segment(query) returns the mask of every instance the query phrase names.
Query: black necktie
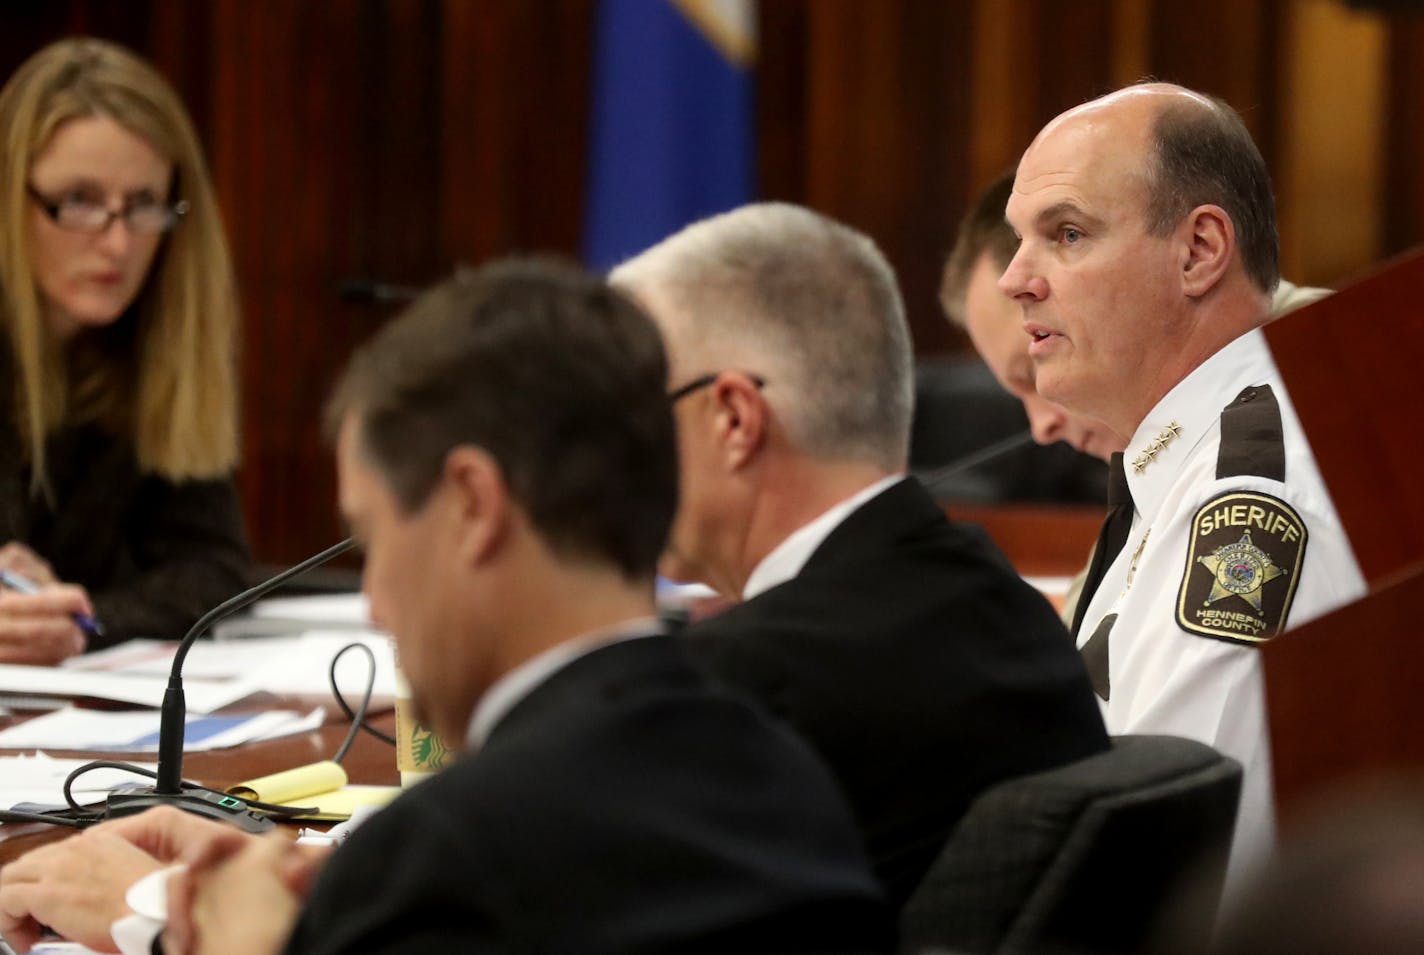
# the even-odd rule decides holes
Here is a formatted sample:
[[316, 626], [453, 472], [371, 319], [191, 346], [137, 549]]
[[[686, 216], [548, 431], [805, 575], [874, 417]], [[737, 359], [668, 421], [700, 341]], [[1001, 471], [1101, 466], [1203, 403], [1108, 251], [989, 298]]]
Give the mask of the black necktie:
[[[1108, 513], [1100, 532], [1086, 578], [1075, 609], [1072, 632], [1075, 639], [1079, 634], [1086, 611], [1108, 568], [1126, 543], [1132, 523], [1134, 508], [1126, 477], [1122, 453], [1114, 453], [1109, 464]], [[1107, 646], [1110, 623], [1106, 626], [1100, 626], [1083, 646], [1082, 653], [1095, 689], [1101, 698], [1108, 699]]]

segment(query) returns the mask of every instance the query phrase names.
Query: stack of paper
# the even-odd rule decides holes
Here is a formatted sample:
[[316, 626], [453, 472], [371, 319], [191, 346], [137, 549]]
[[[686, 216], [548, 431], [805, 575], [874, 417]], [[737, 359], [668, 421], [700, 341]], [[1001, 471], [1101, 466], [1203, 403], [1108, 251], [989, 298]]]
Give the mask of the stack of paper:
[[[191, 681], [240, 682], [251, 692], [264, 691], [279, 695], [327, 696], [330, 692], [329, 673], [332, 660], [347, 644], [360, 643], [371, 650], [376, 662], [375, 696], [392, 697], [396, 692], [395, 667], [389, 638], [371, 632], [313, 630], [293, 635], [257, 637], [227, 641], [199, 641], [191, 647], [184, 666], [185, 688]], [[66, 661], [65, 670], [89, 674], [105, 673], [132, 677], [165, 678], [170, 669], [176, 643], [148, 640], [132, 640], [112, 648]], [[370, 667], [369, 657], [358, 649], [344, 653], [337, 666], [337, 683], [354, 708], [364, 691]]]
[[213, 636], [219, 640], [248, 638], [284, 634], [315, 628], [326, 630], [363, 631], [372, 632], [367, 601], [361, 593], [336, 593], [296, 597], [267, 598], [253, 605], [248, 613], [221, 621], [213, 627]]
[[[155, 711], [127, 712], [105, 712], [70, 707], [40, 716], [0, 732], [0, 748], [83, 750], [127, 752], [157, 752], [161, 714]], [[324, 722], [324, 710], [318, 708], [305, 715], [290, 711], [268, 711], [256, 714], [227, 716], [190, 714], [185, 724], [184, 750], [190, 752], [218, 749], [315, 730]]]
[[[120, 673], [84, 672], [73, 668], [0, 664], [0, 693], [68, 697], [90, 697], [154, 707], [161, 706], [167, 684], [166, 676], [134, 675]], [[192, 711], [205, 713], [227, 706], [258, 690], [245, 677], [212, 682], [198, 679], [185, 682], [187, 706]]]

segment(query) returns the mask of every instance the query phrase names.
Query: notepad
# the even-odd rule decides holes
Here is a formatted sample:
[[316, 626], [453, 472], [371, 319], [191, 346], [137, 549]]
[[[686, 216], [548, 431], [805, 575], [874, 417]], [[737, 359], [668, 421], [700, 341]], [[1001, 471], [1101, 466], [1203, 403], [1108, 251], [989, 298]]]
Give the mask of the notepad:
[[295, 818], [314, 821], [341, 821], [349, 818], [357, 808], [365, 806], [383, 806], [395, 798], [401, 790], [394, 786], [350, 785], [344, 768], [332, 761], [322, 761], [240, 783], [228, 789], [228, 793], [243, 799], [286, 805], [315, 807], [316, 811]]

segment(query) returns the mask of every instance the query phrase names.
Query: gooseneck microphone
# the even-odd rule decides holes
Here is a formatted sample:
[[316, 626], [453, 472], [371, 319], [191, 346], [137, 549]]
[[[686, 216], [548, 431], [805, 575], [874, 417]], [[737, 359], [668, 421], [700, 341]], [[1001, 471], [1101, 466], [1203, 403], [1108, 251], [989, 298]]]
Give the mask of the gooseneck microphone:
[[374, 305], [407, 304], [419, 296], [423, 290], [421, 287], [402, 285], [362, 277], [344, 279], [338, 284], [337, 291], [338, 298], [342, 301], [354, 304]]
[[1025, 429], [958, 458], [922, 477], [921, 482], [933, 493], [949, 479], [1006, 455], [1034, 441], [1031, 429]]
[[181, 779], [185, 733], [186, 707], [182, 679], [182, 668], [190, 646], [215, 623], [242, 609], [291, 580], [350, 550], [355, 542], [349, 538], [236, 595], [204, 614], [189, 630], [176, 649], [161, 710], [156, 784], [149, 788], [111, 794], [106, 803], [106, 817], [130, 815], [158, 805], [172, 805], [193, 813], [234, 823], [250, 831], [261, 831], [273, 827], [270, 819], [252, 812], [242, 800], [224, 794], [203, 790], [184, 790]]

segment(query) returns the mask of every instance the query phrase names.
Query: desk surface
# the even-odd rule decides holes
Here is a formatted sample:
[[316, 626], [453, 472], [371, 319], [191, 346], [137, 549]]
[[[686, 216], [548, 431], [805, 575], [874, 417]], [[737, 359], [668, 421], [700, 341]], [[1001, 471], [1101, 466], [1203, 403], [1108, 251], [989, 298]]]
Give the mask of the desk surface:
[[1001, 504], [992, 505], [940, 502], [951, 518], [981, 525], [1020, 573], [1026, 576], [1073, 576], [1085, 567], [1105, 517], [1105, 508], [1089, 505]]
[[[321, 729], [313, 732], [243, 745], [230, 749], [186, 754], [183, 775], [218, 789], [252, 778], [332, 757], [350, 727], [337, 711]], [[364, 732], [359, 735], [342, 763], [352, 783], [395, 785], [399, 782], [393, 747]], [[0, 824], [0, 866], [45, 842], [71, 834], [74, 830], [58, 826]], [[259, 694], [232, 706], [230, 712], [313, 704], [311, 699], [281, 699]], [[47, 751], [52, 756], [68, 758], [130, 758], [110, 753]], [[369, 719], [373, 725], [389, 734], [394, 732], [394, 714], [389, 711]], [[27, 714], [0, 720], [0, 726], [10, 725]], [[133, 756], [134, 761], [153, 761], [153, 754]], [[18, 751], [0, 750], [0, 755], [12, 755]]]

